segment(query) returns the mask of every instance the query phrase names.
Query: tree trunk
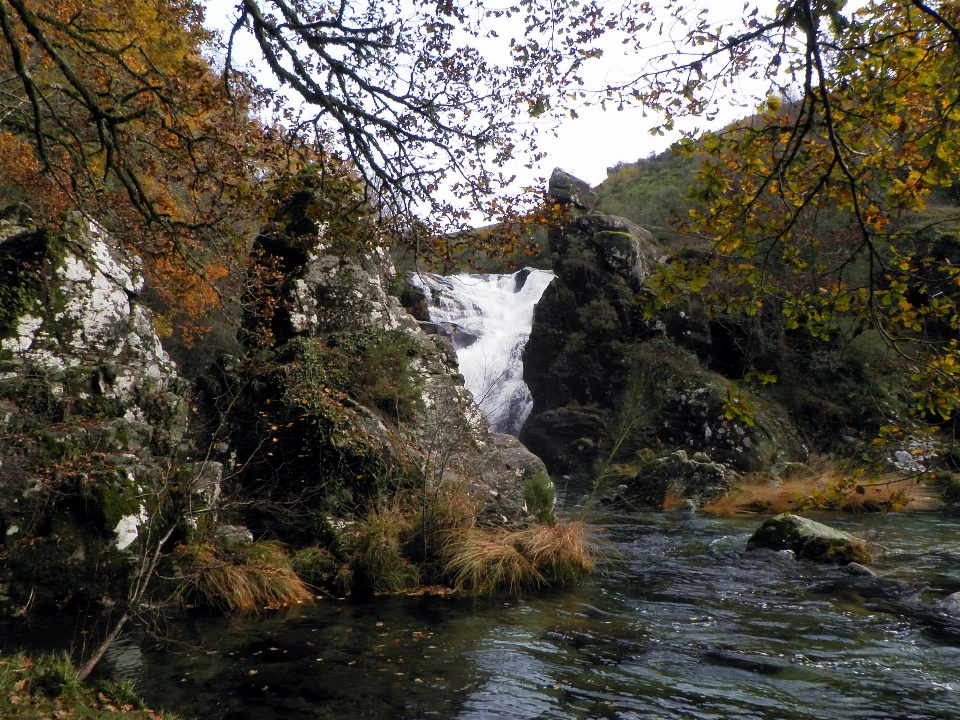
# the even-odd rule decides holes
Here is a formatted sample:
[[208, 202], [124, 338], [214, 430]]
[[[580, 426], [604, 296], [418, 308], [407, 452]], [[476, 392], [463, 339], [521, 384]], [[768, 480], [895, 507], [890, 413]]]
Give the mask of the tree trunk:
[[113, 628], [96, 649], [92, 655], [81, 665], [77, 672], [77, 679], [81, 681], [85, 680], [120, 634], [124, 626], [129, 619], [129, 615], [125, 612], [117, 622]]

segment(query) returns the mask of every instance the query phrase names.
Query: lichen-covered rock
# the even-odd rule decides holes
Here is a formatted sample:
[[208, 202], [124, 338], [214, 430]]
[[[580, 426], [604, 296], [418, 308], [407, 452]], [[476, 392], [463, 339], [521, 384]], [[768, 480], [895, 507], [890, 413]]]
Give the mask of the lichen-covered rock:
[[863, 540], [847, 533], [809, 519], [786, 513], [768, 520], [752, 535], [747, 544], [747, 549], [751, 550], [763, 548], [777, 551], [787, 549], [792, 550], [798, 558], [816, 561], [845, 565], [852, 562], [864, 564], [872, 562], [872, 556]]
[[4, 546], [4, 561], [0, 569], [10, 603], [52, 609], [78, 603], [88, 605], [126, 595], [130, 550], [157, 507], [157, 498], [188, 429], [188, 385], [179, 378], [154, 329], [150, 311], [137, 300], [144, 284], [138, 263], [123, 254], [100, 227], [77, 216], [61, 233], [0, 222], [0, 394], [4, 399], [0, 408], [0, 546]]
[[175, 366], [159, 343], [149, 310], [135, 301], [144, 283], [137, 264], [121, 255], [96, 224], [78, 219], [68, 229], [68, 234], [56, 235], [44, 230], [7, 227], [9, 234], [0, 244], [0, 277], [7, 281], [0, 295], [0, 379], [11, 380], [29, 373], [41, 373], [52, 397], [69, 394], [85, 405], [99, 404], [122, 409], [128, 419], [141, 420], [146, 416], [137, 403], [145, 395], [165, 392], [177, 379]]

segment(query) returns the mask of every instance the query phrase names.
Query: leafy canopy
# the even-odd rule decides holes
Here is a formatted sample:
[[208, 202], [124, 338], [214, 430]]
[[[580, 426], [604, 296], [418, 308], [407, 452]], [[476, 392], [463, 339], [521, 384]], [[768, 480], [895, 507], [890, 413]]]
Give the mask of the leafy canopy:
[[661, 303], [682, 289], [702, 293], [712, 312], [753, 315], [771, 303], [782, 312], [788, 328], [803, 329], [824, 340], [851, 336], [870, 328], [880, 333], [911, 384], [917, 416], [932, 422], [949, 419], [960, 406], [960, 289], [960, 219], [952, 194], [960, 161], [960, 75], [957, 71], [960, 43], [960, 2], [876, 1], [844, 14], [844, 3], [827, 0], [780, 1], [770, 19], [747, 7], [736, 24], [713, 25], [706, 12], [693, 16], [679, 4], [667, 3], [673, 21], [685, 24], [682, 40], [636, 81], [607, 90], [624, 102], [638, 102], [663, 112], [662, 133], [683, 116], [714, 117], [721, 95], [751, 78], [771, 88], [751, 118], [681, 145], [700, 160], [695, 207], [681, 225], [700, 252], [679, 253], [651, 285]]

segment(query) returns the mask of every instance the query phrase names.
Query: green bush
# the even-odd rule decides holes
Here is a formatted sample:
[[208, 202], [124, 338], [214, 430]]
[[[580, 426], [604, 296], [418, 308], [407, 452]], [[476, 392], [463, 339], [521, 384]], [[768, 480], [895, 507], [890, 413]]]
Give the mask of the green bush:
[[536, 472], [525, 480], [523, 488], [523, 496], [529, 513], [534, 516], [541, 522], [552, 524], [554, 522], [555, 486], [546, 474], [542, 472]]

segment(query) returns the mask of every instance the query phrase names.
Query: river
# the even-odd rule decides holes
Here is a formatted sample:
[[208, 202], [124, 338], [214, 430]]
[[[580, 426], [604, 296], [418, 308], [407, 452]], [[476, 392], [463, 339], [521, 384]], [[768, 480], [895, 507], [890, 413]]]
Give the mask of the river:
[[960, 622], [938, 611], [934, 601], [960, 588], [960, 537], [956, 520], [935, 515], [833, 516], [820, 519], [886, 546], [876, 568], [881, 577], [856, 577], [839, 568], [796, 561], [787, 554], [745, 550], [746, 539], [762, 518], [715, 518], [642, 512], [605, 518], [593, 525], [607, 557], [593, 576], [580, 583], [519, 598], [468, 599], [432, 596], [385, 598], [363, 605], [328, 598], [291, 612], [231, 621], [198, 619], [186, 634], [199, 644], [193, 650], [159, 651], [124, 640], [112, 650], [102, 668], [113, 677], [130, 679], [150, 704], [203, 720], [301, 720], [327, 718], [587, 718], [924, 719], [960, 717]]

